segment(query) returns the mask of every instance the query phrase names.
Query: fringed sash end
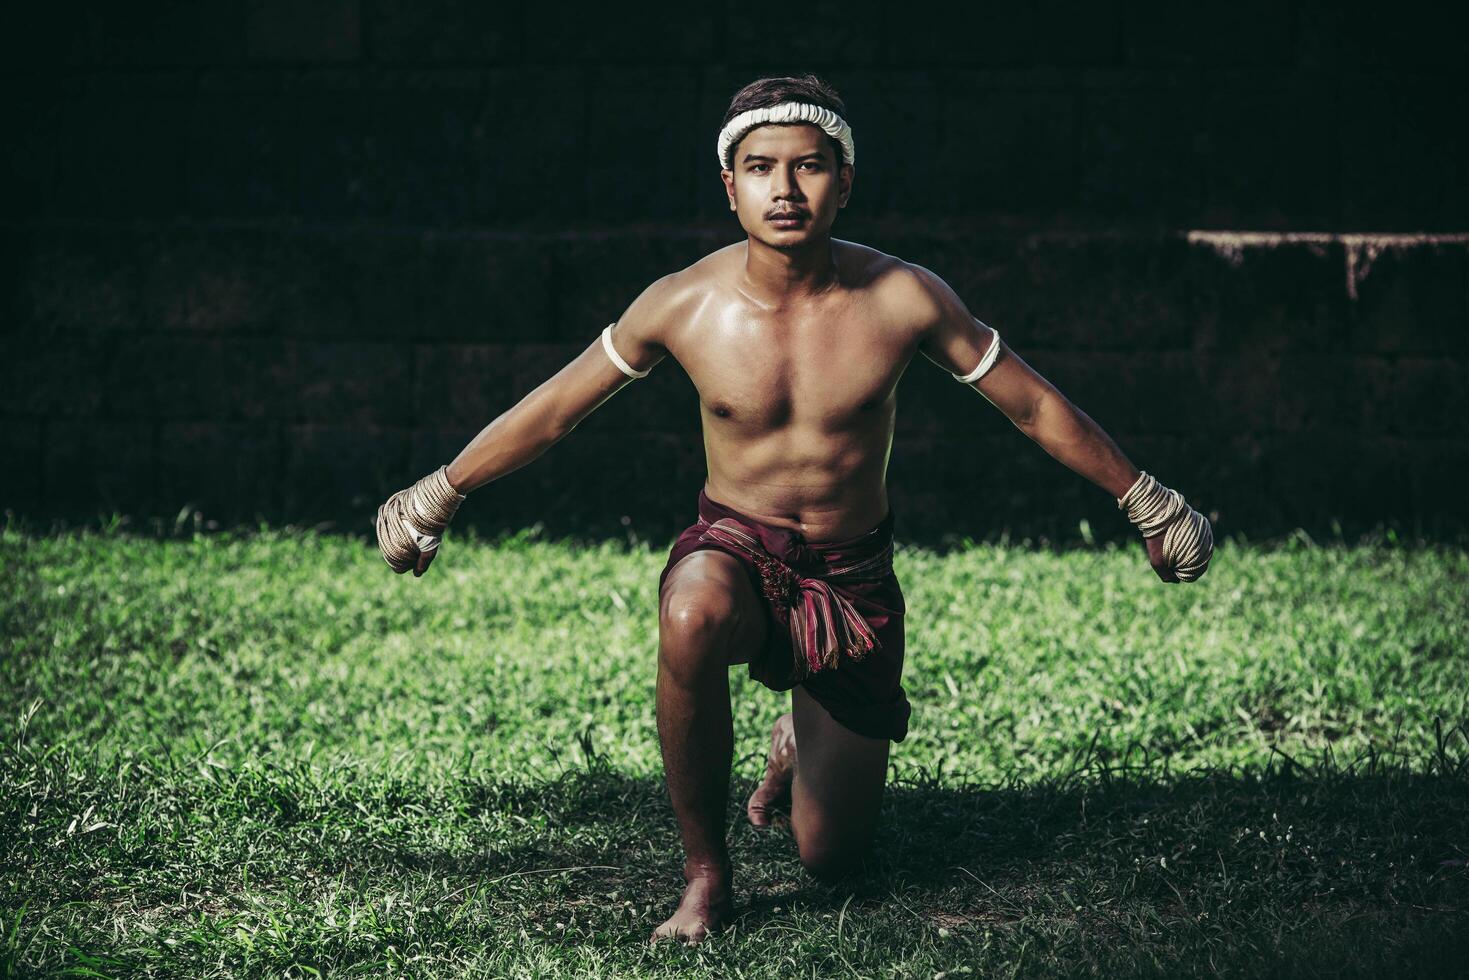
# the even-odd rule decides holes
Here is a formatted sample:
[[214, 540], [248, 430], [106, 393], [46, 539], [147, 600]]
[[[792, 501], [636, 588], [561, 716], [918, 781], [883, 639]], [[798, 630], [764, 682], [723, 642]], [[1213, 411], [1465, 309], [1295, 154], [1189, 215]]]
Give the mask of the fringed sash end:
[[786, 612], [795, 668], [800, 680], [822, 670], [838, 668], [844, 657], [858, 662], [881, 647], [875, 633], [847, 597], [832, 587], [831, 582], [867, 580], [889, 572], [887, 552], [834, 571], [825, 578], [803, 576], [785, 562], [767, 552], [755, 532], [728, 518], [711, 523], [700, 540], [714, 540], [732, 547], [749, 557], [759, 569], [764, 599]]

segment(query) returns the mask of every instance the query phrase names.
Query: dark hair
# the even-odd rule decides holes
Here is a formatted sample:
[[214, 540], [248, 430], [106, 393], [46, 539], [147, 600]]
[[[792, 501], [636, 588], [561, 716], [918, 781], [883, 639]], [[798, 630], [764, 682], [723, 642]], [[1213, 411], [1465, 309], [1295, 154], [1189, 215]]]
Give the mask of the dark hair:
[[[759, 79], [746, 85], [734, 95], [721, 123], [721, 128], [736, 116], [745, 111], [772, 106], [785, 102], [804, 102], [826, 108], [845, 118], [846, 114], [845, 104], [833, 86], [818, 76], [809, 73], [796, 77], [772, 77]], [[834, 152], [834, 158], [839, 166], [845, 162], [841, 145], [835, 138], [828, 136]], [[727, 159], [724, 163], [727, 167], [732, 161]], [[730, 151], [733, 156], [734, 145]]]

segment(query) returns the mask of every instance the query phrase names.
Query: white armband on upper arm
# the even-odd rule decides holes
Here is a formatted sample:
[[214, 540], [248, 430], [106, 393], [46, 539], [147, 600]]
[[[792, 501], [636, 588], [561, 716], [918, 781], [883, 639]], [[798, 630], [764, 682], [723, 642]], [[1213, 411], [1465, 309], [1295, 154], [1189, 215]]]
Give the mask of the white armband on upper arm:
[[611, 333], [615, 322], [608, 324], [602, 333], [601, 338], [604, 349], [610, 358], [623, 373], [633, 379], [639, 379], [647, 376], [650, 372], [651, 368], [641, 371], [634, 370], [616, 351], [611, 340]]
[[965, 376], [953, 372], [952, 376], [959, 382], [969, 384], [981, 378], [994, 364], [999, 352], [1000, 344], [1000, 336], [997, 330], [991, 328], [994, 334], [991, 344], [975, 369]]

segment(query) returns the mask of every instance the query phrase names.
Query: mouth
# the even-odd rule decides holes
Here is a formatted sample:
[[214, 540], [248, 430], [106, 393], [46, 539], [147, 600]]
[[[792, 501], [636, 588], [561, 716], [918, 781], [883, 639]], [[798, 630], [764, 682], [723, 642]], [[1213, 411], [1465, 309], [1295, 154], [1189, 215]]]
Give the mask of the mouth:
[[796, 228], [810, 217], [804, 212], [780, 212], [769, 216], [768, 220], [778, 228]]

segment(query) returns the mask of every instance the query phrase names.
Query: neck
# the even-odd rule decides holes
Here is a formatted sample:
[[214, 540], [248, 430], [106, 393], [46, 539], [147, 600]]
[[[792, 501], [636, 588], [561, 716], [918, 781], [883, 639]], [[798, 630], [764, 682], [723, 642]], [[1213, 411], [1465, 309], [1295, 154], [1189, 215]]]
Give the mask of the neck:
[[752, 237], [748, 238], [745, 265], [745, 278], [752, 291], [776, 302], [813, 296], [827, 291], [836, 284], [838, 276], [830, 235], [797, 248], [787, 249], [774, 248]]

